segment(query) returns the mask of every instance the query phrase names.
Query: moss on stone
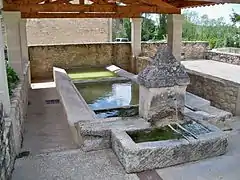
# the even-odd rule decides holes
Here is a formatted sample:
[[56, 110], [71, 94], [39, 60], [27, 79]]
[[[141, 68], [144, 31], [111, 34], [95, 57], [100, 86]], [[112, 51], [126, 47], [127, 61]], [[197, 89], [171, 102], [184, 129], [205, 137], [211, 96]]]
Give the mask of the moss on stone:
[[165, 140], [176, 139], [180, 139], [181, 137], [182, 136], [178, 134], [171, 130], [169, 127], [165, 126], [166, 127], [156, 128], [155, 128], [151, 130], [140, 131], [132, 132], [128, 132], [128, 135], [132, 138], [134, 142], [138, 143], [142, 142], [155, 141]]

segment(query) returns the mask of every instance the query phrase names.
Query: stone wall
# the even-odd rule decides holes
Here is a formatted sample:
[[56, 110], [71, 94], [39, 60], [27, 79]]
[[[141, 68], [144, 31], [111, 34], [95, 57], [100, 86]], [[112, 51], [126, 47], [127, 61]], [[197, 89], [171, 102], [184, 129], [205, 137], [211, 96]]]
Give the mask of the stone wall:
[[25, 121], [27, 114], [28, 99], [29, 81], [29, 73], [28, 75], [29, 68], [29, 64], [27, 64], [24, 71], [24, 75], [20, 80], [20, 81], [15, 89], [14, 88], [13, 94], [11, 98], [11, 109], [9, 117], [12, 121], [14, 137], [15, 145], [15, 150], [17, 154], [20, 152], [22, 142], [23, 130], [24, 126], [23, 128], [24, 119]]
[[86, 18], [72, 18], [70, 19], [28, 19], [27, 24], [27, 29], [28, 45], [41, 45], [46, 44], [44, 45], [55, 44], [65, 44], [70, 43], [79, 44], [89, 42], [109, 42], [110, 27], [111, 25], [109, 19], [103, 18], [90, 18], [92, 19]]
[[[182, 44], [182, 60], [186, 60], [191, 59], [191, 60], [198, 59], [203, 59], [205, 55], [206, 50], [208, 50], [209, 43], [208, 42], [194, 41], [183, 41]], [[142, 42], [142, 56], [146, 56], [150, 57], [154, 56], [159, 46], [163, 46], [167, 45], [166, 42]]]
[[[67, 70], [72, 68], [79, 67], [85, 68], [92, 67], [104, 67], [108, 65], [113, 64], [118, 66], [128, 71], [135, 71], [135, 68], [132, 67], [136, 65], [137, 72], [144, 67], [144, 64], [148, 64], [144, 60], [140, 61], [136, 61], [133, 66], [131, 60], [132, 60], [131, 47], [130, 43], [92, 43], [90, 44], [81, 44], [51, 45], [29, 46], [29, 56], [31, 64], [31, 73], [33, 81], [46, 80], [52, 80], [52, 70], [53, 66], [63, 68]], [[185, 54], [185, 58], [193, 59], [202, 58], [203, 54], [202, 52], [207, 48], [207, 42], [184, 42], [182, 48]], [[149, 56], [149, 57], [154, 55], [158, 47], [162, 45], [166, 45], [166, 43], [150, 43], [142, 42], [142, 55]]]
[[139, 56], [141, 57], [137, 57], [136, 60], [136, 71], [137, 73], [141, 72], [144, 68], [151, 64], [152, 61], [151, 58], [144, 56]]
[[13, 127], [10, 119], [9, 118], [5, 118], [3, 112], [3, 107], [1, 103], [0, 104], [0, 140], [1, 138], [0, 145], [0, 178], [1, 180], [5, 180], [10, 179], [11, 174], [14, 164], [16, 153], [15, 155], [14, 146], [14, 142]]
[[[227, 63], [231, 64], [240, 65], [240, 52], [239, 54], [235, 53], [223, 52], [225, 51], [221, 50], [223, 51], [213, 50], [211, 51], [207, 51], [206, 54], [206, 59], [218, 61]], [[239, 47], [238, 49], [240, 49]]]
[[190, 83], [187, 88], [187, 91], [204, 98], [211, 101], [211, 104], [216, 107], [230, 112], [234, 114], [235, 115], [240, 115], [240, 98], [240, 90], [239, 92], [240, 85], [230, 81], [224, 80], [206, 75], [194, 73], [195, 72], [189, 72], [188, 70], [188, 72], [190, 79]]
[[130, 66], [131, 50], [129, 43], [97, 43], [93, 44], [88, 44], [66, 45], [39, 46], [29, 46], [29, 56], [31, 64], [31, 72], [32, 80], [52, 79], [52, 70], [53, 66], [63, 68], [67, 70], [69, 69], [76, 68], [100, 67], [104, 67], [108, 65], [114, 64], [126, 70], [130, 70]]
[[1, 138], [0, 145], [0, 180], [6, 180], [10, 179], [13, 168], [16, 155], [20, 153], [23, 137], [23, 123], [26, 118], [28, 101], [29, 78], [28, 71], [28, 65], [27, 65], [24, 73], [24, 77], [20, 79], [18, 86], [14, 90], [13, 94], [11, 98], [11, 108], [9, 116], [4, 115], [2, 103], [0, 101], [0, 140]]

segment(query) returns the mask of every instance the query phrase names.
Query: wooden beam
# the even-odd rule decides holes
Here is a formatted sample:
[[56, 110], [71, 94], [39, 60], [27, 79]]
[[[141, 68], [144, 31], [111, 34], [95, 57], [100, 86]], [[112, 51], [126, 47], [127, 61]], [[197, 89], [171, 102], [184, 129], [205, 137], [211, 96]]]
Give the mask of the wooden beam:
[[123, 14], [115, 13], [22, 13], [21, 16], [21, 18], [140, 18], [141, 16], [140, 14], [128, 13], [129, 14], [121, 13]]
[[180, 14], [181, 10], [176, 8], [172, 9], [167, 8], [163, 7], [154, 6], [140, 5], [118, 6], [116, 5], [100, 5], [96, 4], [88, 5], [68, 4], [16, 4], [4, 4], [3, 10], [6, 11], [21, 11], [22, 13], [26, 13], [49, 12], [97, 12], [102, 13], [107, 12], [126, 13], [130, 13], [132, 12], [140, 14], [141, 13], [154, 13], [173, 14]]
[[192, 7], [204, 5], [210, 5], [214, 4], [212, 5], [216, 4], [212, 2], [198, 1], [174, 1], [170, 3], [172, 4], [172, 5], [177, 7], [180, 8]]
[[178, 9], [174, 6], [161, 0], [139, 0], [145, 4], [151, 5], [155, 5], [163, 8], [170, 9], [176, 9], [176, 10]]
[[44, 4], [70, 4], [69, 0], [56, 0], [58, 1], [46, 2], [46, 0]]
[[240, 0], [184, 0], [186, 1], [190, 1], [195, 2], [193, 1], [198, 2], [200, 1], [205, 2], [213, 2], [214, 4], [219, 3], [240, 3]]

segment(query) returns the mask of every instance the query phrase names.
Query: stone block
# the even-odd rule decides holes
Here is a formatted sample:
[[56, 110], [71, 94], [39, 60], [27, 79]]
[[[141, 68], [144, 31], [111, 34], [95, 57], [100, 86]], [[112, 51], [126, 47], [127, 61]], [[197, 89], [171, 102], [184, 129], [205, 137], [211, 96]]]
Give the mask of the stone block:
[[177, 120], [176, 113], [176, 111], [183, 112], [185, 103], [185, 95], [186, 87], [182, 86], [169, 87], [161, 88], [147, 88], [140, 85], [139, 92], [140, 93], [139, 98], [139, 113], [140, 117], [142, 117], [152, 122], [156, 120], [167, 118], [173, 120]]
[[204, 122], [204, 126], [211, 130], [211, 132], [204, 134], [200, 134], [197, 139], [191, 139], [188, 141], [184, 139], [175, 140], [155, 141], [149, 142], [135, 143], [131, 138], [126, 131], [112, 131], [112, 146], [113, 150], [124, 167], [127, 173], [141, 172], [141, 171], [159, 168], [162, 168], [192, 161], [195, 161], [206, 158], [220, 155], [224, 154], [227, 150], [228, 141], [227, 140], [227, 136], [221, 131], [217, 128], [209, 124]]

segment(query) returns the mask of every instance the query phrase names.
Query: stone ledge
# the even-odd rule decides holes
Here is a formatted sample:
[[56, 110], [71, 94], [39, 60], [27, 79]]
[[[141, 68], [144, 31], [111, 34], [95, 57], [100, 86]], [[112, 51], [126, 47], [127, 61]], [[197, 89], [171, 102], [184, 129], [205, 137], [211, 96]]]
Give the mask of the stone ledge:
[[81, 135], [83, 139], [83, 143], [82, 148], [85, 151], [99, 150], [102, 149], [111, 148], [111, 131], [114, 130], [138, 130], [148, 128], [150, 127], [150, 123], [149, 123], [143, 119], [138, 117], [123, 117], [125, 118], [119, 117], [113, 117], [115, 118], [99, 119], [98, 121], [92, 122], [82, 122], [78, 124], [81, 128]]
[[[60, 68], [55, 67], [53, 68], [54, 76], [54, 82], [56, 83], [56, 87], [57, 91], [58, 92], [62, 103], [64, 107], [68, 122], [69, 125], [72, 126], [80, 121], [90, 120], [95, 119], [95, 114], [89, 107], [68, 76], [65, 70]], [[81, 112], [81, 116], [79, 116], [79, 112]]]
[[13, 132], [15, 144], [14, 149], [15, 147], [15, 152], [17, 155], [20, 151], [22, 143], [24, 127], [24, 122], [26, 118], [27, 114], [28, 99], [29, 79], [29, 62], [25, 67], [24, 71], [24, 75], [20, 80], [20, 81], [15, 89], [14, 88], [13, 94], [11, 98], [11, 108], [9, 116], [9, 118], [12, 123], [13, 128]]
[[112, 147], [119, 160], [124, 167], [127, 173], [138, 172], [151, 169], [160, 168], [166, 167], [207, 158], [224, 154], [227, 150], [227, 136], [217, 128], [205, 122], [204, 123], [205, 126], [213, 132], [205, 134], [199, 135], [197, 140], [191, 139], [189, 142], [184, 139], [177, 140], [173, 140], [159, 141], [139, 143], [135, 143], [127, 133], [126, 131], [112, 131]]
[[72, 137], [76, 145], [81, 146], [83, 142], [81, 134], [80, 135], [81, 128], [82, 127], [78, 126], [78, 122], [85, 121], [90, 121], [95, 119], [95, 114], [89, 107], [70, 79], [65, 70], [60, 68], [54, 67], [53, 69], [54, 81], [56, 85], [56, 89], [58, 93], [65, 112], [69, 126], [70, 130], [72, 134]]
[[[234, 56], [240, 57], [240, 54], [236, 53], [227, 52], [221, 51], [220, 51], [217, 49], [213, 49], [206, 52], [209, 53], [213, 53], [220, 54], [224, 54]], [[239, 51], [240, 51], [240, 50], [239, 49]]]

